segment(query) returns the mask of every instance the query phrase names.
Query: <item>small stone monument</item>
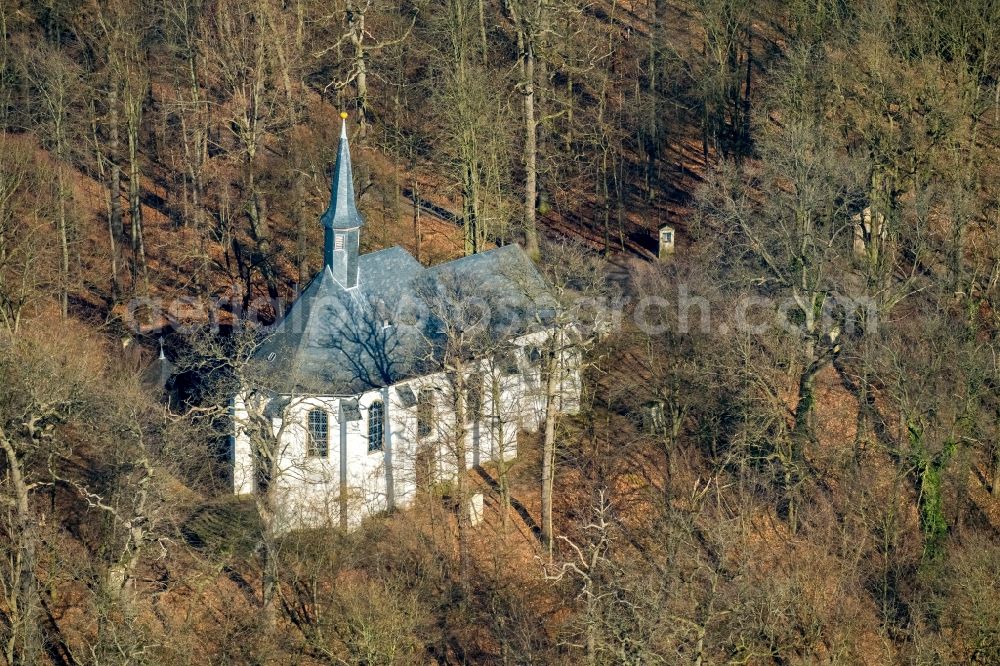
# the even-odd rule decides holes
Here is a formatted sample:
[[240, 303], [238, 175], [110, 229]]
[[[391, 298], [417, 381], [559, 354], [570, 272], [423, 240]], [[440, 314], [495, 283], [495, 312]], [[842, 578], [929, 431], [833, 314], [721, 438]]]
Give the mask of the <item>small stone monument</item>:
[[658, 237], [658, 258], [663, 259], [673, 254], [675, 249], [675, 229], [667, 224], [659, 228]]

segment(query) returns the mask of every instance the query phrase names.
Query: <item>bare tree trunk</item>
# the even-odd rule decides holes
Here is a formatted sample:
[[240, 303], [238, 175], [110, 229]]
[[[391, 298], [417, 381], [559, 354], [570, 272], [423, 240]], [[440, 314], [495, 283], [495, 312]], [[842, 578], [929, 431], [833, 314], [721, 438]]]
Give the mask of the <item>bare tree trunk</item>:
[[125, 101], [127, 124], [129, 159], [129, 192], [131, 244], [134, 257], [133, 275], [134, 285], [141, 278], [145, 292], [149, 291], [148, 275], [145, 251], [144, 233], [141, 206], [141, 170], [139, 164], [139, 137], [142, 101], [142, 94], [133, 90]]
[[[61, 253], [60, 274], [60, 310], [63, 318], [68, 317], [69, 259], [69, 250], [66, 203], [65, 199], [67, 194], [63, 161], [61, 157], [56, 167], [58, 195], [58, 229]], [[62, 155], [62, 149], [57, 149], [58, 154]]]
[[262, 561], [262, 603], [261, 607], [262, 621], [266, 633], [270, 634], [273, 630], [275, 625], [275, 603], [277, 594], [278, 577], [273, 514], [272, 516], [264, 521], [261, 553]]
[[355, 78], [356, 99], [358, 105], [360, 132], [362, 137], [366, 136], [369, 117], [367, 77], [367, 65], [365, 61], [365, 50], [364, 46], [365, 32], [365, 10], [360, 9], [352, 2], [347, 6], [348, 24], [351, 44], [353, 48], [352, 58]]
[[555, 427], [558, 393], [559, 371], [559, 333], [554, 333], [546, 350], [545, 375], [545, 417], [542, 462], [542, 538], [551, 561], [553, 550], [553, 496], [555, 465]]
[[421, 260], [421, 246], [422, 238], [420, 214], [418, 187], [416, 179], [413, 179], [411, 183], [411, 195], [413, 206], [413, 225], [415, 241], [415, 258], [419, 263]]
[[464, 242], [464, 249], [466, 256], [477, 253], [482, 250], [480, 240], [483, 235], [480, 222], [480, 217], [478, 165], [475, 155], [474, 137], [471, 132], [466, 132], [462, 152], [464, 164], [462, 171], [462, 199]]
[[208, 133], [205, 103], [201, 96], [200, 75], [197, 41], [199, 37], [196, 18], [185, 10], [184, 20], [186, 76], [190, 94], [190, 104], [193, 111], [191, 120], [194, 124], [193, 128], [189, 127], [189, 120], [186, 113], [180, 113], [184, 142], [184, 153], [187, 165], [188, 177], [191, 183], [192, 211], [199, 244], [199, 263], [195, 277], [196, 284], [206, 285], [211, 260], [206, 246], [207, 224], [208, 216], [205, 210], [203, 167], [207, 159], [207, 137]]
[[525, 166], [524, 228], [525, 240], [525, 249], [528, 255], [534, 259], [539, 258], [539, 249], [536, 218], [537, 178], [537, 123], [535, 115], [535, 95], [534, 76], [535, 58], [534, 45], [529, 35], [518, 35], [521, 49], [524, 106], [525, 140], [524, 154]]
[[4, 452], [7, 464], [7, 473], [14, 495], [14, 528], [18, 542], [15, 546], [16, 588], [12, 596], [13, 607], [6, 610], [10, 620], [10, 637], [5, 648], [8, 663], [28, 666], [36, 663], [42, 643], [40, 624], [38, 617], [40, 608], [35, 571], [35, 521], [30, 509], [28, 483], [24, 477], [20, 461], [13, 446], [0, 428], [0, 447]]
[[750, 151], [750, 144], [751, 118], [750, 114], [751, 108], [751, 89], [753, 60], [751, 22], [748, 21], [746, 27], [746, 61], [745, 88], [743, 97], [741, 126], [740, 131], [741, 135], [740, 156]]
[[1000, 443], [994, 443], [992, 454], [992, 472], [991, 491], [993, 496], [1000, 498]]
[[109, 87], [108, 107], [109, 125], [109, 134], [108, 155], [110, 166], [109, 199], [110, 203], [110, 223], [112, 234], [119, 238], [124, 237], [124, 230], [122, 217], [120, 196], [121, 190], [120, 137], [118, 115], [118, 93], [117, 86], [113, 82]]
[[[709, 121], [710, 113], [708, 100], [703, 100], [702, 119], [702, 148], [703, 158], [707, 161], [709, 153]], [[708, 47], [707, 40], [703, 40], [702, 57], [707, 60]]]
[[648, 77], [647, 96], [648, 120], [647, 137], [645, 143], [646, 155], [645, 184], [647, 201], [652, 201], [654, 197], [654, 187], [659, 145], [659, 129], [660, 119], [658, 97], [659, 42], [662, 30], [662, 24], [661, 19], [663, 0], [654, 0], [653, 7], [653, 26], [649, 33]]
[[504, 410], [503, 395], [500, 376], [494, 370], [490, 375], [491, 427], [494, 431], [492, 435], [497, 443], [498, 454], [496, 460], [501, 502], [501, 522], [504, 534], [508, 534], [511, 506], [511, 498], [509, 476], [509, 466], [505, 458], [504, 444], [506, 435], [506, 429], [502, 415]]
[[[118, 243], [120, 236], [115, 233], [115, 220], [117, 215], [117, 227], [121, 226], [120, 202], [117, 197], [118, 188], [120, 188], [120, 170], [117, 163], [118, 135], [117, 118], [115, 113], [117, 94], [113, 86], [109, 86], [108, 96], [109, 102], [107, 107], [112, 128], [110, 134], [107, 153], [102, 150], [102, 143], [99, 136], [99, 120], [96, 100], [90, 102], [92, 139], [95, 147], [95, 158], [100, 182], [108, 187], [108, 197], [107, 204], [110, 257], [110, 273], [109, 278], [112, 303], [118, 302], [121, 292], [118, 276]], [[106, 176], [105, 167], [106, 163], [110, 168], [110, 179]]]
[[273, 432], [270, 418], [264, 416], [262, 405], [253, 405], [254, 411], [246, 423], [254, 453], [255, 474], [253, 495], [255, 507], [261, 526], [261, 547], [260, 551], [261, 565], [261, 620], [264, 634], [269, 637], [273, 633], [275, 624], [275, 607], [278, 589], [277, 541], [279, 508], [276, 487], [280, 474], [280, 443], [282, 434]]
[[486, 28], [485, 7], [485, 0], [478, 0], [478, 11], [479, 27], [481, 46], [481, 53], [482, 63], [485, 68], [488, 64], [488, 41]]
[[119, 160], [120, 142], [118, 116], [118, 95], [117, 86], [112, 82], [109, 86], [108, 108], [109, 128], [108, 161], [110, 165], [110, 176], [108, 185], [109, 207], [109, 215], [108, 224], [111, 255], [111, 280], [112, 296], [116, 301], [121, 295], [118, 273], [118, 241], [124, 236], [120, 197], [121, 189], [121, 169]]
[[299, 284], [304, 286], [310, 278], [309, 262], [308, 231], [311, 221], [304, 214], [302, 203], [305, 199], [305, 191], [301, 174], [296, 169], [296, 173], [293, 177], [294, 206], [292, 214], [296, 230], [296, 254]]
[[458, 541], [461, 578], [463, 583], [467, 583], [470, 569], [469, 535], [470, 525], [470, 513], [466, 474], [467, 451], [466, 404], [466, 381], [464, 364], [459, 362], [454, 372], [453, 388], [454, 392], [455, 432], [455, 446], [454, 450], [456, 463], [455, 504], [457, 513]]
[[595, 666], [597, 663], [597, 629], [598, 616], [596, 606], [596, 601], [591, 590], [592, 585], [588, 584], [585, 595], [586, 599], [586, 634], [585, 655], [586, 663], [590, 666]]

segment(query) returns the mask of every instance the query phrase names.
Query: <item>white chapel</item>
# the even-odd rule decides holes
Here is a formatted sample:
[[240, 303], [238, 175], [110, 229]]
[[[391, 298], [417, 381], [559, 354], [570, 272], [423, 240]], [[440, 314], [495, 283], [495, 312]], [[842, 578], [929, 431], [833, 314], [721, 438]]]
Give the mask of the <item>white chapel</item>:
[[571, 413], [580, 409], [579, 353], [563, 341], [571, 337], [560, 323], [559, 306], [531, 260], [515, 243], [427, 268], [399, 246], [361, 255], [358, 244], [364, 221], [356, 206], [347, 133], [344, 121], [332, 181], [330, 205], [320, 219], [325, 229], [324, 265], [253, 354], [254, 377], [232, 401], [233, 436], [231, 449], [234, 492], [238, 495], [273, 493], [282, 529], [356, 525], [367, 516], [408, 505], [419, 490], [448, 480], [470, 467], [509, 461], [517, 456], [518, 431], [536, 431], [544, 421], [547, 408]]

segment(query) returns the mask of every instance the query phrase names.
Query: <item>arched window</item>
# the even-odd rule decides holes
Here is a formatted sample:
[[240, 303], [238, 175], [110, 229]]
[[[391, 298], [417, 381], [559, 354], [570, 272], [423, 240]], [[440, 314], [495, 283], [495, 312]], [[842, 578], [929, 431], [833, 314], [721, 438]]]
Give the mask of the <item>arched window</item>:
[[370, 406], [368, 412], [368, 451], [371, 452], [382, 450], [383, 446], [384, 430], [384, 421], [385, 411], [383, 402], [379, 401], [375, 401]]
[[418, 398], [417, 411], [417, 433], [418, 439], [423, 439], [428, 437], [432, 434], [434, 427], [434, 399], [433, 390], [425, 389], [420, 391]]
[[313, 409], [308, 412], [308, 433], [309, 437], [308, 446], [308, 455], [314, 457], [327, 457], [329, 446], [329, 426], [327, 412], [321, 409]]

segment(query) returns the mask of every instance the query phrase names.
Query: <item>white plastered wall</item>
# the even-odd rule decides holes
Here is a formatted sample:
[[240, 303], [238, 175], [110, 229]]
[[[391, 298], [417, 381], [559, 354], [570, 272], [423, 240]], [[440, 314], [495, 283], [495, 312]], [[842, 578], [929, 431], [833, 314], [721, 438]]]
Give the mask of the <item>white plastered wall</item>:
[[[395, 386], [384, 389], [374, 389], [357, 396], [361, 420], [345, 421], [348, 526], [357, 526], [364, 517], [385, 510], [389, 504], [387, 477], [391, 477], [393, 505], [403, 508], [412, 502], [416, 488], [415, 460], [418, 446], [435, 445], [440, 479], [454, 478], [456, 467], [452, 442], [454, 415], [449, 408], [447, 379], [440, 373], [405, 382], [417, 396], [422, 389], [435, 389], [435, 434], [418, 444], [416, 406], [404, 407]], [[293, 397], [272, 424], [280, 444], [280, 471], [276, 486], [284, 524], [289, 527], [318, 527], [339, 525], [340, 508], [341, 429], [340, 398], [331, 396]], [[481, 418], [468, 420], [466, 431], [466, 468], [502, 458], [508, 461], [517, 456], [517, 429], [538, 430], [544, 418], [544, 391], [538, 362], [532, 365], [525, 350], [529, 346], [544, 347], [548, 333], [541, 332], [518, 338], [516, 359], [520, 372], [511, 376], [495, 372], [484, 362], [469, 370], [484, 378]], [[233, 489], [237, 495], [248, 495], [255, 489], [250, 439], [242, 428], [249, 416], [242, 396], [235, 397], [230, 405], [236, 431], [232, 441]], [[580, 407], [579, 353], [568, 349], [561, 360], [564, 373], [560, 383], [561, 409], [574, 414]], [[327, 457], [308, 456], [307, 435], [308, 411], [319, 408], [327, 412], [329, 437]], [[383, 450], [368, 451], [369, 406], [378, 399], [385, 404], [387, 434]]]

